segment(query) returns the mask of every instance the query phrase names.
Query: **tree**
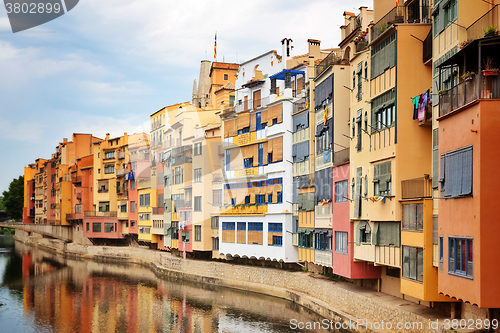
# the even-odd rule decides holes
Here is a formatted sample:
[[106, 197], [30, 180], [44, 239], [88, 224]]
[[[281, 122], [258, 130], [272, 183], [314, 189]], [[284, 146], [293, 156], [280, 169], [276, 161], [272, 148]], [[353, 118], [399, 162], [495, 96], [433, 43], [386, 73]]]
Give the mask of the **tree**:
[[17, 220], [22, 220], [22, 215], [24, 203], [24, 177], [20, 175], [18, 179], [13, 178], [15, 179], [10, 183], [8, 191], [3, 191], [3, 196], [2, 203], [8, 216], [12, 219]]
[[0, 196], [0, 211], [4, 211], [5, 209], [3, 202], [3, 196]]

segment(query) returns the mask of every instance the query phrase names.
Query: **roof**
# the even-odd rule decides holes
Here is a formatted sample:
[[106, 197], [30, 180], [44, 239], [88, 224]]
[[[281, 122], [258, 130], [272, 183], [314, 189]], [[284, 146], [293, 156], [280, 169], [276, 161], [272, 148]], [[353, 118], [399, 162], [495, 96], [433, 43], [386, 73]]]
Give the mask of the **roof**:
[[244, 66], [243, 65], [253, 61], [269, 54], [274, 53], [272, 54], [277, 54], [275, 50], [271, 50], [271, 51], [266, 52], [262, 54], [247, 61], [241, 63], [240, 66]]
[[304, 71], [300, 71], [288, 69], [285, 69], [269, 77], [271, 79], [285, 80], [285, 74], [288, 72], [290, 72], [292, 77], [297, 75], [300, 74], [304, 75], [305, 73]]
[[219, 91], [224, 90], [233, 90], [235, 89], [235, 85], [233, 84], [234, 83], [228, 82], [226, 83], [221, 87], [219, 89], [215, 90], [215, 94], [216, 93]]
[[343, 15], [346, 16], [347, 15], [351, 16], [355, 16], [355, 14], [354, 13], [345, 11]]

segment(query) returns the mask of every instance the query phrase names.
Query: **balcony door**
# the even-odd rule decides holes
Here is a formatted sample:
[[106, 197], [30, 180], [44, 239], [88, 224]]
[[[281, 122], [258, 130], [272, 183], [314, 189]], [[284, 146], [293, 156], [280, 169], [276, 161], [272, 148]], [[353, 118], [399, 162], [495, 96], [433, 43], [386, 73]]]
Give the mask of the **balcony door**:
[[261, 106], [261, 90], [256, 90], [258, 91], [254, 91], [253, 96], [253, 101], [254, 109], [260, 108]]

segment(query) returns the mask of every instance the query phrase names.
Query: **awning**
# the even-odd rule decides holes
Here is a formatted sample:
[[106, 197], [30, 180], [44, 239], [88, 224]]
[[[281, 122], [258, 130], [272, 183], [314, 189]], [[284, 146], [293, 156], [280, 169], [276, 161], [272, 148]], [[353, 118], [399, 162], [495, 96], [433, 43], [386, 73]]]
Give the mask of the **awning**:
[[304, 75], [305, 73], [304, 71], [300, 71], [288, 69], [286, 69], [273, 75], [269, 77], [270, 79], [285, 80], [285, 75], [287, 72], [291, 73], [291, 77], [293, 77], [300, 74]]

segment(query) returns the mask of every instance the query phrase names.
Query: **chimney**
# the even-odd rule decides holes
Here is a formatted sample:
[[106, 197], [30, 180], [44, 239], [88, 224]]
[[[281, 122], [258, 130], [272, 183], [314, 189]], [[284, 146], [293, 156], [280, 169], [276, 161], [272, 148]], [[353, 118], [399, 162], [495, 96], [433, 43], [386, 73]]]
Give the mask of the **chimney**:
[[109, 139], [110, 133], [106, 133], [106, 139], [104, 140], [108, 141]]
[[63, 138], [63, 143], [67, 143], [68, 142], [68, 138]]
[[318, 59], [320, 56], [321, 55], [320, 50], [320, 45], [321, 41], [313, 39], [308, 39], [308, 50], [309, 56], [313, 56], [315, 58], [313, 59]]
[[287, 60], [292, 58], [292, 54], [293, 48], [292, 44], [293, 40], [289, 38], [285, 38], [281, 40], [282, 46], [282, 51], [283, 63], [284, 61], [285, 65]]

